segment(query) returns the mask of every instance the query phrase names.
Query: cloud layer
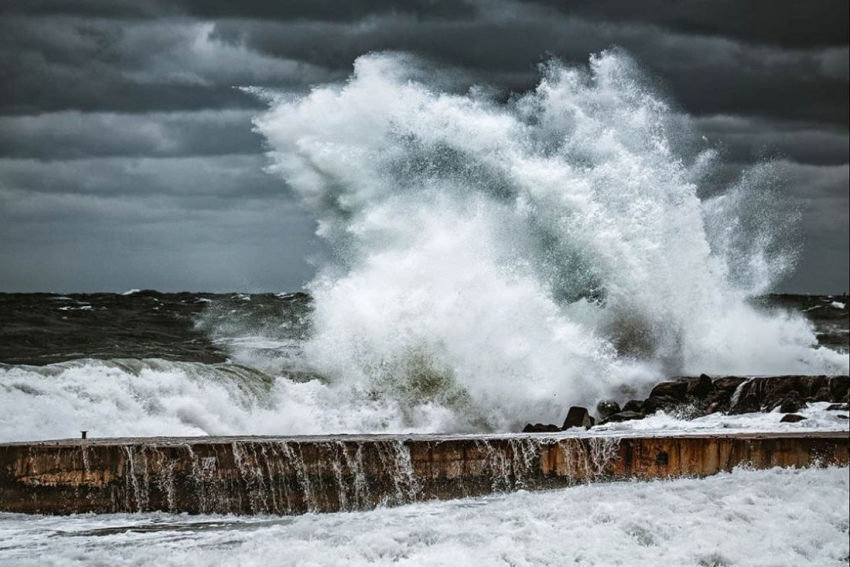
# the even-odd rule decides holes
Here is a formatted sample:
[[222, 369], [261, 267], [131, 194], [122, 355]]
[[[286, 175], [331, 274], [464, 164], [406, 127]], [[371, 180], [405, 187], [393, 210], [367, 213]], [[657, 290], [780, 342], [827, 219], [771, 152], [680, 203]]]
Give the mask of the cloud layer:
[[369, 51], [410, 51], [450, 70], [455, 88], [478, 84], [494, 85], [505, 97], [534, 85], [538, 64], [550, 56], [585, 62], [589, 53], [617, 45], [633, 53], [711, 142], [723, 147], [731, 176], [744, 165], [767, 156], [780, 158], [789, 184], [788, 205], [802, 209], [806, 249], [798, 273], [785, 284], [788, 290], [838, 292], [848, 288], [848, 4], [840, 0], [807, 5], [796, 2], [606, 2], [386, 0], [264, 2], [91, 0], [8, 0], [0, 9], [0, 207], [0, 290], [121, 290], [136, 286], [166, 289], [295, 289], [311, 277], [312, 267], [303, 259], [317, 252], [311, 219], [298, 208], [279, 181], [263, 173], [262, 140], [252, 132], [250, 120], [263, 106], [262, 100], [236, 87], [255, 86], [302, 94], [315, 84], [346, 79], [355, 58]]

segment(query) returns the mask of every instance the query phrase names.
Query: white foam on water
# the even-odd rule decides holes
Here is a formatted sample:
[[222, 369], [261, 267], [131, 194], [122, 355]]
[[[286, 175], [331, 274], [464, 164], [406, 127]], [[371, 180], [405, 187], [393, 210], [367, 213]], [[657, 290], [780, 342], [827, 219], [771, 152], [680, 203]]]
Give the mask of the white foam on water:
[[850, 470], [845, 468], [793, 470], [736, 471], [703, 479], [587, 485], [539, 493], [518, 493], [454, 501], [423, 503], [371, 511], [281, 518], [152, 514], [126, 515], [31, 516], [0, 513], [0, 564], [20, 566], [108, 565], [287, 566], [391, 565], [423, 567], [464, 565], [489, 566], [560, 565], [654, 567], [661, 564], [683, 567], [757, 567], [846, 566], [850, 517]]
[[850, 421], [846, 410], [838, 411], [826, 409], [833, 404], [826, 402], [814, 402], [795, 412], [807, 419], [794, 423], [782, 423], [781, 420], [785, 415], [777, 408], [770, 412], [757, 412], [734, 415], [715, 413], [693, 419], [682, 419], [677, 416], [668, 414], [662, 411], [639, 420], [608, 424], [592, 428], [595, 433], [643, 433], [648, 435], [678, 433], [726, 433], [732, 431], [753, 431], [792, 432], [826, 430], [850, 430]]
[[[454, 410], [438, 403], [423, 403], [411, 408], [390, 397], [351, 396], [348, 389], [314, 379], [305, 380], [267, 374], [254, 368], [230, 364], [201, 364], [149, 359], [121, 359], [110, 361], [82, 360], [39, 367], [0, 365], [0, 442], [75, 438], [85, 429], [90, 438], [107, 437], [233, 435], [303, 435], [381, 432], [410, 433], [470, 433], [476, 431]], [[800, 412], [807, 420], [792, 424], [780, 424], [782, 413], [759, 413], [729, 416], [718, 413], [689, 421], [661, 413], [642, 420], [596, 427], [591, 433], [602, 434], [634, 432], [644, 434], [698, 431], [730, 431], [751, 430], [780, 431], [847, 430], [849, 421], [838, 416], [848, 412], [827, 411], [828, 403], [815, 403]]]
[[[89, 437], [234, 435], [282, 435], [384, 431], [428, 432], [427, 428], [415, 428], [405, 424], [404, 414], [391, 399], [366, 400], [349, 398], [344, 391], [330, 387], [317, 380], [298, 382], [284, 377], [273, 377], [254, 368], [229, 364], [205, 364], [168, 361], [156, 359], [99, 361], [84, 359], [40, 367], [0, 365], [0, 441], [27, 441], [78, 437], [81, 430], [87, 430]], [[415, 420], [448, 431], [453, 429], [453, 415], [445, 408], [422, 406]]]

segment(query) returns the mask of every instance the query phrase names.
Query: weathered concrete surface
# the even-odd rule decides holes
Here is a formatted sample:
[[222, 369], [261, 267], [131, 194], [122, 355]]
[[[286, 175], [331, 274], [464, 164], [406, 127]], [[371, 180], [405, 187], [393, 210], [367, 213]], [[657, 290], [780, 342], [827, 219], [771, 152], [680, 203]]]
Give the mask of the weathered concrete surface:
[[646, 479], [709, 475], [744, 464], [756, 468], [848, 464], [848, 432], [696, 435], [647, 437], [616, 437], [576, 435], [450, 436], [388, 436], [167, 438], [75, 440], [0, 445], [0, 511], [47, 513], [166, 511], [197, 513], [284, 514], [362, 509], [422, 500], [455, 498], [504, 491], [564, 487], [575, 483], [633, 478]]

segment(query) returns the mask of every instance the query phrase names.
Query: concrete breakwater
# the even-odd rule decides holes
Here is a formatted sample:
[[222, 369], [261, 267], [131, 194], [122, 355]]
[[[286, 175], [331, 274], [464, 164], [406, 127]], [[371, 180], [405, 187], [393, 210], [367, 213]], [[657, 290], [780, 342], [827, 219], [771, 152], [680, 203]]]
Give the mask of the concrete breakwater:
[[446, 499], [525, 489], [531, 490], [563, 487], [578, 483], [622, 479], [659, 479], [682, 476], [705, 476], [744, 465], [756, 468], [848, 464], [848, 432], [819, 432], [812, 433], [688, 435], [651, 437], [572, 435], [452, 436], [343, 436], [315, 437], [149, 438], [78, 440], [0, 444], [0, 511], [49, 514], [163, 511], [197, 513], [286, 514], [356, 510], [433, 499]]

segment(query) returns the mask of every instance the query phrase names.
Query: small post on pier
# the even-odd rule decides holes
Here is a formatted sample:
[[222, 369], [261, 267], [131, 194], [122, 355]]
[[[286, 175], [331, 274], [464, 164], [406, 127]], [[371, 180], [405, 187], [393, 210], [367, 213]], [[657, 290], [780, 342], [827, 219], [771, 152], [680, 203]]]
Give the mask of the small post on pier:
[[81, 433], [81, 439], [85, 440], [86, 438], [87, 440], [87, 432], [86, 430], [82, 430]]

